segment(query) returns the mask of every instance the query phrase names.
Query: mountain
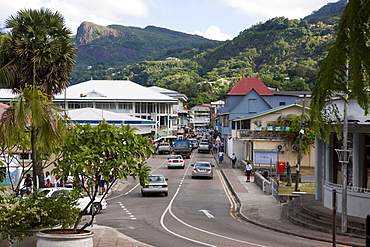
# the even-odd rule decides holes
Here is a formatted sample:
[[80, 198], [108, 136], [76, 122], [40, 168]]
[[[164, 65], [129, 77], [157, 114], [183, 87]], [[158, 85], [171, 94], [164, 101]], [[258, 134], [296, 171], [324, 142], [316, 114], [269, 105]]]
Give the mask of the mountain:
[[[166, 88], [186, 94], [189, 99], [188, 106], [219, 100], [241, 77], [259, 77], [267, 86], [286, 91], [293, 90], [308, 90], [312, 89], [320, 63], [325, 57], [328, 47], [334, 43], [338, 22], [345, 5], [346, 0], [341, 0], [335, 3], [329, 3], [310, 15], [299, 20], [293, 20], [283, 17], [278, 17], [257, 24], [240, 32], [238, 36], [231, 40], [224, 42], [208, 40], [199, 36], [186, 34], [162, 28], [151, 26], [144, 28], [129, 27], [114, 25], [104, 27], [85, 22], [80, 26], [75, 39], [78, 50], [77, 61], [72, 83], [77, 83], [91, 79], [128, 79], [145, 86], [157, 86]], [[178, 57], [181, 61], [162, 61], [167, 57]], [[211, 84], [198, 82], [216, 82]]]
[[328, 24], [333, 24], [338, 23], [340, 17], [346, 5], [347, 1], [348, 0], [342, 0], [333, 3], [329, 3], [324, 6], [317, 11], [315, 11], [311, 14], [302, 19], [308, 21], [308, 23], [313, 24], [317, 24], [315, 23], [322, 22]]
[[172, 53], [175, 51], [184, 53], [184, 57], [188, 52], [188, 58], [209, 48], [214, 48], [223, 42], [206, 39], [200, 36], [196, 35], [187, 34], [163, 28], [148, 26], [144, 29], [136, 27], [129, 27], [117, 25], [110, 25], [106, 27], [89, 22], [83, 22], [78, 28], [75, 38], [75, 42], [77, 49], [76, 69], [82, 69], [88, 66], [106, 65], [115, 66], [120, 65], [124, 66], [137, 63], [143, 60], [164, 59], [168, 53]]

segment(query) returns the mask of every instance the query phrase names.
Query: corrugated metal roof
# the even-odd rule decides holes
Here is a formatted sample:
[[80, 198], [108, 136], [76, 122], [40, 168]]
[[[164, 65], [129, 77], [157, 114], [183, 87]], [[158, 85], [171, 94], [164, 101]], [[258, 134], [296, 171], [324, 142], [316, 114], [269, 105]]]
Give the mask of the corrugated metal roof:
[[[297, 104], [292, 104], [288, 105], [281, 106], [274, 108], [270, 109], [254, 114], [247, 117], [238, 118], [230, 120], [231, 121], [239, 121], [244, 120], [251, 119], [262, 116], [268, 114], [273, 113], [273, 112], [288, 108], [296, 106], [301, 108], [304, 106]], [[305, 107], [307, 108], [304, 108], [309, 110], [311, 108]]]
[[260, 79], [256, 78], [242, 78], [229, 92], [227, 95], [247, 95], [251, 90], [255, 90], [259, 95], [265, 95], [263, 96], [270, 95], [275, 95], [268, 88]]
[[60, 100], [65, 98], [69, 100], [109, 100], [152, 101], [156, 101], [177, 102], [177, 100], [173, 98], [151, 89], [140, 85], [136, 83], [126, 80], [92, 80], [73, 85], [66, 88], [66, 92], [55, 96], [55, 99]]

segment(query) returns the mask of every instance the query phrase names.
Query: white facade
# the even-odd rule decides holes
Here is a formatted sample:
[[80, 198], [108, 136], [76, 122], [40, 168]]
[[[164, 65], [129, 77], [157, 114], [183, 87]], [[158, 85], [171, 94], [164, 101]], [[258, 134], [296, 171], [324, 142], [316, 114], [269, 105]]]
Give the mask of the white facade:
[[[53, 101], [57, 107], [67, 110], [72, 110], [84, 108], [95, 108], [118, 113], [126, 113], [127, 115], [142, 119], [153, 121], [156, 123], [152, 128], [156, 138], [162, 135], [171, 135], [173, 127], [176, 123], [177, 112], [173, 110], [178, 104], [179, 100], [133, 82], [126, 80], [92, 80], [69, 86], [61, 95], [56, 95]], [[0, 89], [0, 102], [7, 103], [16, 96], [10, 90], [6, 89]]]
[[[370, 116], [366, 116], [355, 100], [350, 100], [348, 108], [348, 148], [350, 152], [347, 174], [347, 215], [365, 218], [370, 212]], [[317, 200], [322, 200], [325, 207], [332, 208], [332, 193], [334, 189], [338, 192], [337, 200], [338, 212], [342, 212], [342, 187], [343, 183], [342, 176], [342, 166], [335, 149], [342, 149], [343, 145], [342, 140], [338, 140], [336, 134], [332, 132], [328, 144], [316, 137], [315, 148], [315, 195]], [[338, 107], [340, 114], [343, 114], [343, 101], [339, 100], [333, 100], [334, 104]]]

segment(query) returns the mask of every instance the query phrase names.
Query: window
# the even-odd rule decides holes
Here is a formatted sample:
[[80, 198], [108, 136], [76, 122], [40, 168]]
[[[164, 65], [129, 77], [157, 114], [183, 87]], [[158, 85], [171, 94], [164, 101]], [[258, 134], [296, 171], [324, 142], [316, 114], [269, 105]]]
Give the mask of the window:
[[286, 104], [286, 102], [279, 102], [279, 106], [287, 105]]
[[96, 103], [96, 108], [101, 109], [115, 110], [116, 108], [116, 103], [112, 103], [106, 102], [108, 103]]
[[257, 100], [255, 99], [249, 99], [248, 102], [248, 109], [249, 113], [256, 113], [257, 111]]
[[126, 109], [130, 110], [133, 109], [133, 103], [118, 103], [118, 109]]

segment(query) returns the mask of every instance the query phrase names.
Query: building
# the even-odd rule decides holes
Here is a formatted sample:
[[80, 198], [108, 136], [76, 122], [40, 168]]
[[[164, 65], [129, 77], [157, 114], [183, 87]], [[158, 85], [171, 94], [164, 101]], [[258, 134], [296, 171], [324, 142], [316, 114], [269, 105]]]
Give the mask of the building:
[[[270, 157], [268, 161], [263, 161], [264, 163], [269, 162], [274, 166], [277, 160], [283, 159], [295, 165], [297, 159], [297, 154], [296, 149], [292, 149], [289, 143], [285, 141], [283, 126], [277, 126], [276, 124], [280, 118], [284, 118], [291, 114], [298, 115], [302, 114], [302, 105], [297, 104], [306, 95], [310, 95], [310, 92], [283, 92], [273, 91], [257, 78], [243, 78], [226, 94], [225, 106], [219, 109], [216, 125], [219, 133], [225, 146], [225, 151], [230, 156], [233, 152], [241, 159], [256, 161], [256, 155], [264, 154], [264, 157]], [[303, 156], [303, 160], [307, 166], [313, 166], [313, 151], [312, 154]], [[268, 126], [271, 123], [279, 128]], [[309, 109], [306, 109], [305, 114], [309, 114]], [[277, 147], [284, 146], [284, 150]]]
[[191, 121], [190, 121], [194, 128], [194, 129], [199, 128], [206, 128], [208, 127], [210, 123], [211, 113], [211, 105], [209, 104], [204, 104], [202, 105], [197, 105], [192, 108], [191, 109], [191, 113], [192, 117]]
[[[155, 138], [165, 137], [172, 134], [175, 125], [177, 126], [176, 121], [178, 113], [174, 110], [179, 103], [179, 99], [174, 98], [167, 95], [127, 80], [91, 80], [67, 87], [64, 92], [59, 95], [55, 95], [53, 101], [57, 107], [67, 110], [72, 110], [84, 108], [94, 108], [119, 113], [124, 113], [130, 116], [146, 120], [154, 121], [156, 124], [153, 126], [152, 131]], [[0, 89], [0, 102], [7, 103], [15, 97], [11, 90], [5, 89]]]
[[[348, 107], [348, 148], [349, 152], [347, 169], [347, 215], [365, 218], [370, 214], [370, 116], [365, 114], [364, 110], [359, 106], [356, 100], [349, 100]], [[342, 196], [343, 192], [342, 169], [342, 159], [338, 157], [337, 150], [343, 149], [343, 141], [338, 139], [336, 133], [332, 132], [328, 143], [316, 138], [315, 147], [316, 147], [315, 160], [315, 196], [317, 200], [322, 200], [325, 207], [332, 209], [332, 195], [334, 188], [337, 192], [337, 206], [338, 212], [342, 212]], [[333, 99], [332, 102], [338, 107], [339, 113], [343, 113], [344, 105], [343, 100], [339, 99]]]

